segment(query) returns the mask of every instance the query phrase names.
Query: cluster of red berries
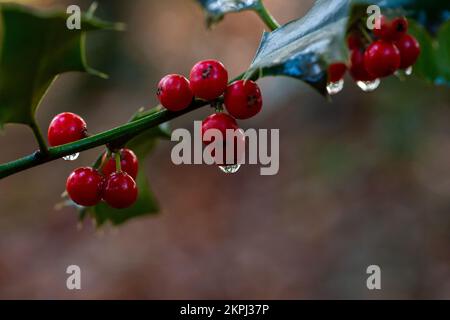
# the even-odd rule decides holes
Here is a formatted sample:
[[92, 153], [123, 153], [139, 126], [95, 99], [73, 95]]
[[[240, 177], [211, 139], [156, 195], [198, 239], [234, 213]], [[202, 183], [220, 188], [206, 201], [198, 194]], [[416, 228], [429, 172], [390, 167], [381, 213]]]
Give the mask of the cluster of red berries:
[[[406, 69], [412, 66], [417, 60], [420, 54], [420, 46], [418, 42], [414, 37], [407, 33], [408, 27], [408, 20], [404, 17], [398, 17], [389, 22], [386, 17], [382, 16], [378, 22], [380, 28], [373, 28], [373, 35], [375, 40], [370, 43], [365, 44], [363, 37], [359, 32], [352, 32], [347, 39], [347, 43], [350, 50], [350, 57], [349, 70], [350, 74], [355, 81], [370, 82], [380, 78], [389, 76], [393, 74], [399, 69]], [[340, 81], [343, 77], [347, 69], [347, 64], [341, 63], [334, 63], [329, 66], [328, 73], [328, 81], [332, 83]]]
[[[216, 129], [220, 131], [225, 138], [226, 129], [238, 131], [239, 127], [235, 119], [248, 119], [254, 116], [260, 112], [262, 108], [262, 97], [261, 92], [257, 84], [251, 80], [237, 80], [228, 85], [228, 72], [221, 62], [214, 60], [204, 60], [195, 64], [190, 73], [189, 81], [183, 75], [172, 74], [165, 76], [159, 83], [157, 91], [157, 96], [162, 106], [171, 111], [180, 111], [188, 107], [194, 99], [194, 97], [211, 102], [211, 105], [216, 106], [223, 103], [228, 113], [218, 112], [207, 117], [202, 124], [202, 138], [208, 129]], [[217, 164], [225, 163], [224, 159], [216, 159]], [[208, 141], [203, 140], [206, 145], [210, 144], [214, 140]], [[226, 149], [227, 142], [224, 139], [223, 144]], [[239, 143], [243, 139], [237, 138]], [[219, 99], [223, 96], [223, 100]]]
[[[117, 152], [116, 156], [120, 158], [120, 165], [116, 166], [116, 159], [106, 153], [102, 159], [100, 170], [95, 169], [91, 167], [83, 167], [75, 169], [69, 176], [66, 183], [66, 190], [70, 198], [77, 204], [83, 206], [93, 206], [99, 203], [102, 199], [110, 206], [117, 209], [121, 209], [129, 207], [136, 202], [138, 194], [137, 186], [135, 182], [138, 172], [138, 160], [135, 154], [130, 149], [122, 149]], [[86, 137], [87, 135], [87, 127], [85, 121], [76, 114], [66, 112], [58, 115], [51, 121], [48, 131], [48, 140], [51, 146], [57, 146], [73, 142]]]

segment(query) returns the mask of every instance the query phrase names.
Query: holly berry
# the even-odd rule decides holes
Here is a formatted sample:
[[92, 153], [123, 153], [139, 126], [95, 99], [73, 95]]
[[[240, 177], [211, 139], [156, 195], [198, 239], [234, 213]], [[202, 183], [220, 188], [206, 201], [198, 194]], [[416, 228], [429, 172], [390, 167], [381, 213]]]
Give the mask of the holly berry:
[[136, 184], [134, 180], [130, 175], [123, 171], [113, 173], [107, 177], [106, 182], [104, 186], [103, 193], [103, 198], [106, 203], [113, 208], [118, 209], [123, 209], [127, 208], [131, 206], [136, 202], [138, 194], [138, 190]]
[[350, 50], [356, 49], [360, 49], [362, 46], [361, 35], [357, 32], [352, 32], [347, 38], [347, 45]]
[[190, 86], [192, 91], [196, 97], [206, 100], [214, 100], [223, 94], [227, 87], [228, 79], [228, 73], [227, 71], [221, 62], [214, 60], [204, 60], [195, 64], [190, 73]]
[[399, 68], [400, 64], [400, 53], [396, 46], [392, 43], [384, 40], [377, 40], [370, 45], [366, 50], [364, 56], [364, 65], [368, 73], [376, 78], [389, 76], [395, 72]]
[[[121, 162], [121, 170], [127, 173], [134, 179], [136, 179], [138, 172], [138, 159], [132, 150], [124, 148], [119, 151]], [[104, 176], [108, 176], [116, 171], [116, 163], [114, 157], [112, 157], [108, 160], [104, 159], [104, 161], [107, 161], [103, 167], [102, 172]], [[104, 157], [106, 158], [106, 153]]]
[[387, 40], [390, 38], [391, 34], [391, 27], [389, 22], [385, 16], [382, 15], [376, 20], [376, 24], [373, 30], [373, 34], [380, 39], [384, 39]]
[[347, 69], [347, 65], [341, 62], [337, 62], [339, 63], [334, 63], [329, 65], [328, 70], [328, 82], [334, 83], [340, 81], [344, 76]]
[[[215, 154], [214, 149], [211, 155], [215, 158], [216, 164], [225, 164], [227, 159], [227, 154], [232, 151], [234, 155], [234, 163], [238, 162], [242, 159], [245, 143], [245, 137], [241, 130], [240, 130], [236, 121], [234, 118], [224, 113], [220, 112], [221, 113], [216, 113], [209, 116], [202, 122], [202, 140], [205, 145], [209, 145], [214, 141], [216, 146], [222, 147], [222, 158]], [[221, 136], [219, 141], [215, 142], [215, 136], [209, 141], [205, 139], [204, 134], [211, 129], [215, 129], [221, 131]], [[231, 148], [231, 142], [226, 140], [228, 139], [226, 134], [227, 130], [234, 130], [235, 135], [234, 140], [234, 149]], [[238, 153], [238, 151], [242, 151], [242, 153]]]
[[401, 38], [401, 37], [405, 35], [408, 29], [408, 22], [406, 18], [404, 17], [396, 17], [390, 24], [390, 40], [397, 40]]
[[87, 135], [87, 127], [85, 121], [79, 116], [73, 113], [68, 112], [64, 112], [54, 117], [49, 126], [48, 131], [48, 141], [51, 146], [57, 146], [69, 143], [85, 138]]
[[193, 94], [190, 88], [189, 81], [184, 77], [180, 75], [175, 74], [167, 75], [160, 80], [157, 91], [157, 96], [161, 104], [167, 109], [174, 112], [182, 110], [189, 106], [193, 99]]
[[226, 90], [224, 98], [224, 103], [227, 110], [233, 118], [242, 119], [247, 119], [252, 117], [260, 112], [262, 107], [262, 97], [261, 92], [258, 86], [254, 81], [248, 80], [238, 80], [229, 85]]
[[355, 81], [361, 81], [366, 82], [375, 80], [376, 78], [368, 73], [365, 67], [364, 60], [364, 52], [358, 49], [356, 49], [351, 51], [351, 59], [350, 57], [351, 62], [349, 70], [349, 72], [352, 77]]
[[67, 180], [66, 185], [66, 189], [70, 198], [79, 205], [84, 206], [93, 206], [97, 204], [101, 199], [102, 195], [103, 179], [102, 175], [96, 170], [92, 168], [88, 167], [83, 167], [77, 169], [70, 174]]
[[408, 34], [404, 34], [400, 39], [395, 42], [395, 44], [398, 49], [400, 53], [400, 68], [403, 69], [407, 68], [413, 65], [417, 60], [421, 52], [420, 45], [416, 39], [412, 36]]

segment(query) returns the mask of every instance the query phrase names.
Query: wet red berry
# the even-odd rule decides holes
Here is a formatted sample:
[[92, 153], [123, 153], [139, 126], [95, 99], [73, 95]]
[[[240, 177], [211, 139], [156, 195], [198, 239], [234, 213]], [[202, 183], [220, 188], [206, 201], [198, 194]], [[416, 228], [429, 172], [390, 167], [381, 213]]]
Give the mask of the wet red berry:
[[341, 62], [337, 62], [339, 63], [334, 63], [329, 65], [328, 70], [328, 82], [337, 82], [341, 80], [344, 76], [347, 69], [347, 65]]
[[138, 190], [136, 184], [134, 180], [130, 175], [125, 172], [116, 172], [107, 177], [104, 187], [103, 194], [103, 198], [106, 203], [113, 208], [119, 209], [123, 209], [127, 208], [131, 206], [136, 202], [138, 194]]
[[159, 81], [157, 92], [157, 96], [161, 104], [167, 109], [174, 112], [182, 110], [189, 106], [193, 99], [193, 94], [190, 88], [189, 81], [184, 77], [180, 75], [172, 74], [166, 76]]
[[404, 17], [398, 17], [394, 19], [393, 19], [390, 24], [390, 40], [394, 40], [394, 41], [399, 39], [407, 33], [408, 27], [408, 22], [406, 18]]
[[349, 34], [347, 38], [347, 45], [350, 50], [356, 49], [360, 49], [362, 46], [361, 35], [357, 32], [353, 32]]
[[[239, 128], [235, 119], [227, 114], [220, 112], [221, 113], [216, 113], [209, 116], [202, 122], [202, 140], [205, 145], [209, 145], [214, 141], [216, 146], [221, 149], [222, 157], [218, 154], [216, 155], [214, 149], [211, 154], [214, 158], [216, 164], [225, 164], [227, 160], [227, 155], [233, 152], [233, 164], [237, 163], [242, 160], [244, 153], [245, 141], [245, 137], [243, 133]], [[220, 140], [216, 142], [216, 138], [213, 136], [211, 140], [208, 141], [205, 136], [206, 132], [211, 129], [215, 129], [221, 132]], [[227, 130], [231, 130], [230, 132], [235, 133], [234, 142], [227, 139]]]
[[381, 15], [376, 21], [376, 24], [373, 30], [373, 33], [377, 38], [386, 40], [390, 39], [391, 35], [391, 27], [390, 23], [385, 16]]
[[377, 78], [381, 77], [385, 77], [391, 75], [399, 68], [400, 64], [400, 53], [397, 47], [393, 43], [382, 40], [379, 40], [372, 43], [366, 50], [364, 56], [364, 65], [368, 73], [373, 76]]
[[190, 73], [190, 86], [192, 91], [196, 97], [206, 100], [214, 100], [223, 94], [227, 87], [228, 79], [228, 73], [227, 71], [221, 62], [214, 60], [204, 60], [195, 64]]
[[84, 206], [94, 206], [101, 200], [103, 183], [103, 178], [101, 174], [96, 170], [92, 168], [88, 167], [83, 167], [77, 169], [70, 174], [67, 180], [66, 185], [66, 189], [70, 198], [79, 205]]
[[226, 90], [224, 98], [224, 103], [227, 110], [232, 117], [239, 119], [246, 119], [250, 118], [254, 116], [260, 112], [262, 108], [262, 97], [261, 92], [258, 86], [254, 81], [248, 80], [238, 80], [229, 85]]
[[54, 117], [49, 126], [48, 131], [48, 141], [51, 146], [57, 146], [69, 143], [85, 138], [87, 135], [87, 127], [85, 121], [79, 116], [73, 113], [68, 112], [64, 112]]
[[364, 52], [358, 49], [356, 49], [351, 51], [351, 62], [349, 70], [349, 72], [352, 77], [355, 81], [365, 81], [363, 82], [372, 81], [376, 79], [376, 78], [368, 73], [365, 67], [364, 62]]
[[403, 69], [407, 68], [413, 65], [417, 60], [421, 52], [420, 45], [416, 39], [412, 36], [408, 34], [404, 34], [400, 39], [395, 42], [395, 46], [396, 45], [400, 53], [400, 68]]
[[[138, 172], [138, 159], [132, 150], [128, 149], [123, 149], [119, 150], [121, 162], [121, 170], [127, 173], [134, 179], [136, 179]], [[111, 173], [116, 172], [116, 163], [114, 157], [112, 157], [108, 160], [103, 161], [107, 161], [103, 167], [102, 172], [105, 176], [109, 176]]]

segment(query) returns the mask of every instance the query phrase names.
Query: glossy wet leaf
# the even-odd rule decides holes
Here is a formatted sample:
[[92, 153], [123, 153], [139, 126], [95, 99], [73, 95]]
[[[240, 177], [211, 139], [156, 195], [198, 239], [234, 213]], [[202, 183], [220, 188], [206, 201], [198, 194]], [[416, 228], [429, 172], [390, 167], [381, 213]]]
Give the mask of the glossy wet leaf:
[[87, 72], [91, 74], [104, 76], [99, 72], [89, 67], [86, 62], [84, 46], [86, 33], [94, 30], [119, 28], [118, 25], [107, 23], [93, 17], [84, 15], [81, 22], [81, 30], [69, 30], [66, 25], [66, 20], [68, 16], [65, 12], [45, 11], [45, 12], [14, 4], [0, 4], [0, 125], [11, 123], [31, 124], [34, 120], [34, 114], [45, 94], [58, 74], [71, 71]]
[[318, 90], [321, 94], [326, 95], [327, 70], [330, 63], [338, 61], [348, 62], [348, 53], [345, 42], [345, 36], [348, 28], [363, 20], [366, 15], [366, 9], [368, 4], [375, 4], [381, 7], [383, 14], [394, 12], [411, 16], [419, 16], [432, 17], [434, 12], [445, 11], [448, 4], [443, 1], [437, 1], [428, 3], [418, 0], [373, 0], [369, 1], [359, 0], [318, 0], [305, 16], [289, 23], [270, 33], [264, 33], [255, 57], [245, 76], [250, 78], [256, 74], [260, 76], [290, 76], [304, 81]]
[[260, 5], [260, 0], [197, 0], [206, 12], [207, 21], [208, 25], [215, 23], [223, 19], [224, 15], [228, 13], [238, 12], [246, 10], [254, 9]]

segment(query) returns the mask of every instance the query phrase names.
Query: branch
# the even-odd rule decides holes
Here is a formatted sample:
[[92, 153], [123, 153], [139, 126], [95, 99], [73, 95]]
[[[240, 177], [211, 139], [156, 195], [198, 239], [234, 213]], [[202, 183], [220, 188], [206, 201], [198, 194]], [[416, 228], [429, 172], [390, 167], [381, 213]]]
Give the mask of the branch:
[[32, 154], [16, 160], [6, 163], [0, 165], [0, 179], [36, 166], [73, 154], [80, 152], [110, 143], [116, 140], [127, 138], [132, 138], [151, 128], [207, 105], [211, 103], [203, 100], [194, 100], [192, 104], [186, 109], [179, 112], [173, 112], [163, 109], [143, 117], [120, 126], [98, 134], [82, 139], [72, 143], [56, 147], [50, 148], [44, 153], [38, 150]]

